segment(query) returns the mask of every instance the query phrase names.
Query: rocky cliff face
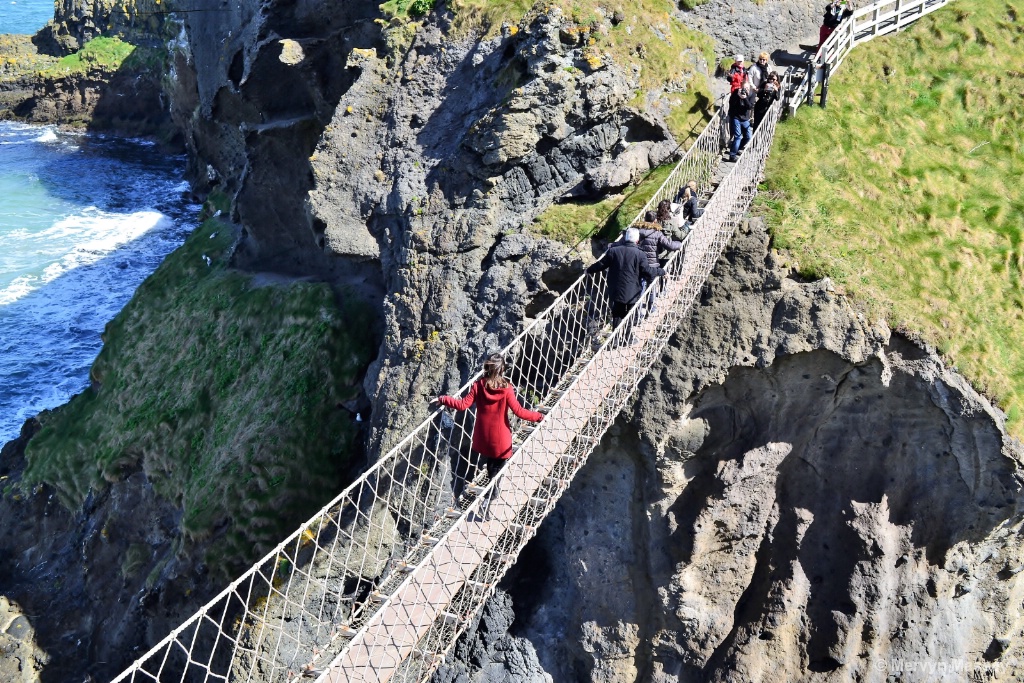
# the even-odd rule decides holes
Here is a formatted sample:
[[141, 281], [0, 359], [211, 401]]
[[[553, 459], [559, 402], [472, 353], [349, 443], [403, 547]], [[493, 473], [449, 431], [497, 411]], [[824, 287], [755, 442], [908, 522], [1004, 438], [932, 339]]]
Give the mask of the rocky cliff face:
[[715, 38], [719, 55], [730, 56], [739, 53], [752, 61], [762, 50], [772, 54], [778, 49], [795, 48], [797, 43], [809, 39], [812, 44], [816, 43], [824, 8], [829, 3], [816, 0], [772, 0], [757, 2], [750, 0], [731, 2], [723, 0], [710, 0], [682, 14], [687, 24]]
[[[1018, 447], [1003, 434], [1001, 416], [933, 356], [862, 316], [824, 283], [798, 282], [771, 251], [762, 225], [747, 224], [728, 249], [698, 306], [588, 465], [437, 680], [524, 681], [881, 680], [890, 660], [958, 659], [992, 665], [997, 681], [1020, 678], [1008, 662], [1020, 653], [1020, 587]], [[233, 266], [330, 282], [339, 295], [373, 303], [386, 334], [356, 407], [372, 406], [372, 452], [423, 415], [429, 395], [454, 388], [578, 273], [589, 257], [524, 232], [523, 225], [562, 195], [593, 196], [618, 188], [670, 154], [675, 144], [658, 114], [636, 108], [637, 72], [586, 58], [587, 30], [544, 6], [488, 37], [451, 35], [451, 14], [441, 11], [413, 24], [383, 20], [376, 2], [236, 0], [218, 11], [189, 13], [174, 45], [167, 93], [200, 186], [232, 199], [227, 215], [240, 226]], [[19, 539], [0, 577], [0, 592], [44, 596], [31, 603], [0, 602], [1, 675], [28, 682], [42, 669], [61, 681], [86, 671], [104, 674], [162, 635], [214, 589], [201, 562], [178, 548], [180, 508], [152, 494], [144, 474], [132, 471], [73, 513], [56, 504], [45, 487], [3, 503], [4, 547]], [[721, 39], [722, 52], [767, 50], [814, 32], [818, 9], [801, 0], [726, 7], [715, 0], [685, 16]], [[130, 571], [133, 544], [169, 558], [156, 575]], [[0, 457], [0, 477], [21, 470], [17, 445]], [[99, 25], [84, 15], [56, 33], [76, 37]]]
[[[965, 666], [999, 681], [1019, 680], [1022, 628], [1017, 606], [1022, 598], [1020, 445], [1003, 432], [1003, 416], [934, 356], [883, 325], [868, 322], [825, 282], [798, 282], [778, 260], [759, 221], [751, 220], [735, 238], [720, 261], [698, 306], [636, 395], [634, 406], [606, 437], [504, 585], [515, 599], [512, 643], [541, 663], [527, 675], [549, 674], [557, 681], [790, 681], [965, 680]], [[497, 680], [523, 665], [497, 652], [464, 668], [476, 680]]]
[[54, 18], [34, 37], [34, 41], [46, 54], [63, 55], [75, 52], [91, 39], [101, 35], [118, 35], [133, 43], [151, 46], [162, 46], [177, 30], [177, 24], [168, 12], [168, 7], [160, 0], [55, 0], [54, 5]]
[[373, 403], [373, 442], [386, 448], [390, 438], [424, 414], [427, 397], [462, 383], [486, 351], [500, 347], [518, 329], [521, 320], [579, 272], [583, 260], [564, 257], [564, 247], [526, 235], [522, 226], [563, 193], [596, 194], [620, 187], [665, 158], [677, 147], [662, 120], [631, 107], [639, 76], [613, 64], [592, 64], [583, 56], [591, 26], [582, 31], [555, 9], [534, 13], [492, 38], [451, 38], [451, 14], [441, 11], [418, 23], [380, 22], [376, 3], [347, 3], [341, 11], [314, 3], [286, 7], [245, 1], [222, 13], [186, 17], [188, 41], [176, 55], [174, 111], [197, 161], [196, 175], [234, 196], [234, 216], [245, 228], [234, 262], [240, 267], [325, 277], [374, 302], [381, 310], [386, 340], [365, 384]]
[[[600, 193], [624, 183], [668, 157], [676, 145], [662, 123], [628, 106], [637, 82], [615, 67], [593, 70], [584, 64], [579, 38], [567, 39], [559, 13], [533, 15], [517, 30], [484, 42], [445, 42], [441, 25], [423, 25], [399, 60], [392, 64], [370, 52], [354, 52], [349, 62], [362, 73], [345, 97], [316, 151], [313, 170], [316, 183], [308, 202], [317, 243], [337, 259], [380, 259], [377, 280], [385, 293], [384, 316], [387, 333], [380, 358], [367, 379], [367, 392], [375, 398], [375, 440], [386, 449], [390, 438], [424, 414], [425, 399], [440, 391], [453, 389], [475, 370], [481, 356], [507, 342], [533, 310], [538, 310], [582, 268], [582, 258], [565, 255], [564, 247], [525, 234], [522, 226], [560, 195], [576, 188], [585, 193]], [[390, 72], [401, 78], [402, 88], [383, 88]]]

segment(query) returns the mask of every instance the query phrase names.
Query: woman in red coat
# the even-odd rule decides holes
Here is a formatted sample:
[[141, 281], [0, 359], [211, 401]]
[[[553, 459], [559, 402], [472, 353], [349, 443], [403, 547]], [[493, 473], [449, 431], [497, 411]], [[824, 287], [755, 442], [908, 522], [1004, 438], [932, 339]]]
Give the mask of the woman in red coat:
[[[466, 396], [460, 400], [449, 396], [439, 396], [437, 401], [447, 407], [462, 411], [466, 410], [475, 404], [477, 409], [471, 448], [483, 457], [488, 472], [489, 480], [493, 478], [512, 454], [512, 435], [508, 412], [509, 408], [519, 418], [533, 422], [541, 422], [543, 414], [529, 410], [521, 406], [509, 381], [504, 377], [505, 363], [501, 355], [493, 355], [484, 363], [484, 377], [475, 382]], [[467, 478], [471, 480], [474, 473], [470, 472]]]

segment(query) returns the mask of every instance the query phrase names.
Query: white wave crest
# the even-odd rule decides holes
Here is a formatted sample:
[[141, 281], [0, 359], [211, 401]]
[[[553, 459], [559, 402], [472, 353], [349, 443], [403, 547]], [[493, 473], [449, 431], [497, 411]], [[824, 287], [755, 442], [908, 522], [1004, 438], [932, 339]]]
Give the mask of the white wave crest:
[[37, 137], [33, 139], [34, 142], [41, 143], [51, 143], [58, 142], [58, 138], [55, 132], [51, 129], [45, 129], [44, 132]]
[[[50, 263], [45, 266], [39, 274], [23, 275], [16, 278], [0, 291], [0, 306], [9, 304], [22, 298], [71, 271], [97, 262], [120, 247], [142, 236], [171, 219], [156, 211], [142, 211], [129, 214], [113, 214], [90, 207], [81, 214], [62, 219], [49, 228], [37, 234], [34, 241], [54, 255]], [[66, 244], [66, 249], [59, 248], [62, 243]]]

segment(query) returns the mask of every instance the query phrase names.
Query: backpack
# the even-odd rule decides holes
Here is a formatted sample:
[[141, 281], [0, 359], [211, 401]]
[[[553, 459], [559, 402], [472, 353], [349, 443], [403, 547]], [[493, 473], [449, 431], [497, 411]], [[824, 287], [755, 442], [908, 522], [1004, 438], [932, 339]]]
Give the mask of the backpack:
[[735, 63], [729, 72], [730, 92], [735, 92], [743, 87], [747, 77], [747, 69], [742, 66], [737, 67]]

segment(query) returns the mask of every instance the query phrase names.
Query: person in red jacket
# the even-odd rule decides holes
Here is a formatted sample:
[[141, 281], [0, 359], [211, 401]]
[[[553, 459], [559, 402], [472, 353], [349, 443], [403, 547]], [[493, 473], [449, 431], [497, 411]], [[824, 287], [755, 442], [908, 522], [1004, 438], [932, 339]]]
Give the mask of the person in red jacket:
[[[512, 434], [508, 413], [509, 409], [519, 418], [533, 422], [539, 422], [544, 418], [541, 413], [526, 409], [517, 400], [514, 389], [504, 375], [506, 369], [504, 359], [499, 355], [491, 355], [484, 364], [484, 376], [475, 382], [466, 396], [460, 400], [450, 396], [439, 396], [436, 401], [445, 406], [462, 412], [475, 404], [477, 408], [471, 448], [482, 457], [488, 473], [489, 479], [493, 479], [512, 454]], [[475, 469], [467, 474], [467, 480], [471, 481], [475, 474]]]

